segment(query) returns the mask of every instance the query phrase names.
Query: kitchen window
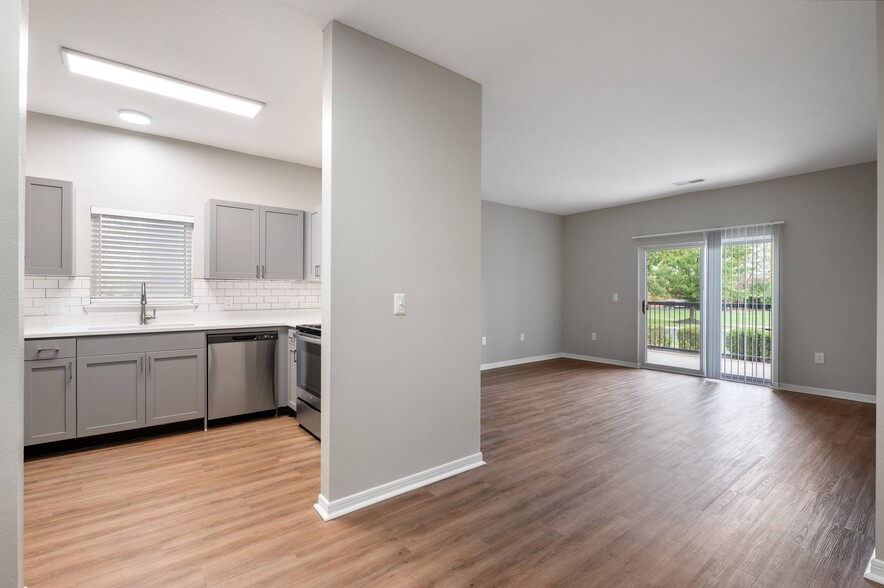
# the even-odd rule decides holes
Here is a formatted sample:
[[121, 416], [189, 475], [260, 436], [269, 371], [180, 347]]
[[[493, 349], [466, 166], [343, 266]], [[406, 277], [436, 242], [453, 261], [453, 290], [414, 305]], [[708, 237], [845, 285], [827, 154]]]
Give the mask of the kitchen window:
[[147, 296], [150, 304], [192, 304], [193, 254], [192, 249], [193, 217], [126, 211], [92, 207], [92, 257], [91, 300], [94, 305], [139, 303], [142, 282], [146, 283]]

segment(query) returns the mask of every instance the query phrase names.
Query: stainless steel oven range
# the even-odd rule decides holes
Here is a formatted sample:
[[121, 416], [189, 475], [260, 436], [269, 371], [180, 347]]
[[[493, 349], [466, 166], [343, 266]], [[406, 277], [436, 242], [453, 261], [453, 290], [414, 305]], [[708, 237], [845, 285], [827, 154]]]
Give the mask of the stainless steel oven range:
[[318, 439], [321, 439], [321, 351], [322, 347], [321, 336], [321, 324], [309, 324], [299, 325], [295, 328], [297, 363], [296, 371], [297, 395], [297, 418], [300, 425]]

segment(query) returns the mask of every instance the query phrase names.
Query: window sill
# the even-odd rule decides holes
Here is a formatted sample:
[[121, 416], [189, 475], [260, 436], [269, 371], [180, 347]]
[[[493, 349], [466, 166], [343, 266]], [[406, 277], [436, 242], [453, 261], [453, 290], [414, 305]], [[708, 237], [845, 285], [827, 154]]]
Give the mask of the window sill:
[[[87, 314], [100, 313], [119, 312], [140, 311], [141, 307], [138, 303], [93, 303], [89, 306], [82, 307]], [[145, 307], [150, 311], [156, 310], [159, 311], [195, 311], [199, 305], [194, 303], [162, 304], [149, 304]]]

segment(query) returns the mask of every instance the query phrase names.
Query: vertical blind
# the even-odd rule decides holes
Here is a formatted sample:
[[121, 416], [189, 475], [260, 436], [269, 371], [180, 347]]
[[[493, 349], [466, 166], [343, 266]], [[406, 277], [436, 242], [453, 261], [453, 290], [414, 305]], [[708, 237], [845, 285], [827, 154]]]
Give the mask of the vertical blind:
[[192, 243], [193, 221], [187, 217], [176, 217], [119, 211], [108, 212], [92, 209], [92, 256], [91, 299], [100, 302], [131, 302], [139, 299], [142, 282], [146, 283], [148, 299], [152, 302], [192, 302]]
[[720, 296], [722, 312], [720, 329], [721, 339], [721, 377], [725, 379], [769, 385], [772, 381], [775, 338], [775, 317], [776, 307], [775, 276], [776, 253], [774, 249], [774, 224], [760, 224], [722, 229], [720, 234], [721, 268]]

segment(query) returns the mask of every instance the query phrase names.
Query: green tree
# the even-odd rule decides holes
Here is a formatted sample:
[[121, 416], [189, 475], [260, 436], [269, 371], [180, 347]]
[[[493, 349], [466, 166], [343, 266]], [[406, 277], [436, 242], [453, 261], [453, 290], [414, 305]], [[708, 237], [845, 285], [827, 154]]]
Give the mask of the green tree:
[[771, 304], [772, 266], [772, 244], [768, 241], [753, 243], [741, 243], [733, 245], [725, 245], [722, 249], [723, 296], [726, 301], [733, 302], [739, 302], [756, 300], [761, 303]]
[[668, 249], [648, 251], [647, 284], [649, 299], [661, 301], [666, 300], [675, 300], [695, 302], [700, 301], [700, 250], [696, 248]]

